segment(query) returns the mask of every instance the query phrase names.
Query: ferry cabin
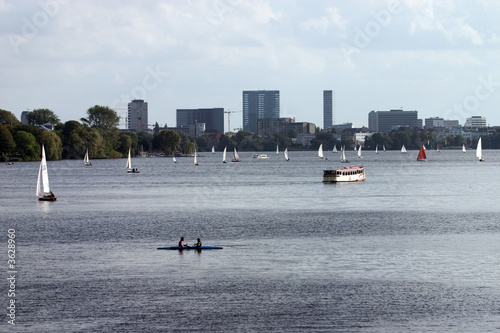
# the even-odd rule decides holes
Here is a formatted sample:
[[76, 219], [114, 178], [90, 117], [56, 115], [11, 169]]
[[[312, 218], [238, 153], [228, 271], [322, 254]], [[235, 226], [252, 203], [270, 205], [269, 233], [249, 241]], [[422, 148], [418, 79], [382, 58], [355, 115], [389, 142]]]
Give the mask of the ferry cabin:
[[347, 167], [339, 169], [331, 170], [324, 170], [323, 182], [327, 183], [346, 182], [364, 181], [366, 178], [365, 170], [363, 166], [354, 166], [352, 167]]

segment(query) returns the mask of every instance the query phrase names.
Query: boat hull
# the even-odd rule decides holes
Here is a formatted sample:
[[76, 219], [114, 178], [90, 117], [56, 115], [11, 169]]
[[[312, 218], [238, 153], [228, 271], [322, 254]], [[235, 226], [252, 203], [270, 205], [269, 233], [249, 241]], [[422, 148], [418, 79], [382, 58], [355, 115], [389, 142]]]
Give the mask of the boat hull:
[[346, 167], [341, 169], [329, 170], [324, 170], [323, 181], [325, 183], [351, 182], [355, 182], [364, 181], [366, 178], [366, 174], [363, 166], [356, 166], [354, 167]]
[[210, 250], [223, 249], [222, 247], [214, 246], [203, 246], [199, 247], [193, 246], [182, 247], [178, 246], [171, 246], [169, 247], [159, 247], [156, 249], [161, 250]]
[[39, 201], [56, 201], [57, 199], [56, 197], [52, 196], [38, 196]]

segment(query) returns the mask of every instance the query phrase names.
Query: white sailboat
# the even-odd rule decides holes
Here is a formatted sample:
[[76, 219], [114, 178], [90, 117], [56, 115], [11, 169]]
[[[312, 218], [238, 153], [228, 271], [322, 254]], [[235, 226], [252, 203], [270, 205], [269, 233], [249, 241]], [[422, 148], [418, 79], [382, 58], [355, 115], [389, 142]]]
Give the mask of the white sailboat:
[[177, 161], [175, 157], [173, 157], [173, 162], [176, 163], [177, 163]]
[[131, 161], [131, 151], [129, 147], [127, 162], [126, 169], [127, 167], [127, 173], [139, 173], [139, 170], [136, 168], [132, 168]]
[[479, 160], [480, 161], [484, 161], [484, 160], [482, 152], [482, 138], [480, 137], [477, 144], [476, 155], [476, 156]]
[[284, 156], [286, 161], [289, 161], [288, 152], [287, 148], [285, 148], [284, 152]]
[[226, 155], [227, 147], [225, 147], [223, 151], [223, 158], [222, 162], [225, 163], [227, 163], [226, 159]]
[[89, 159], [88, 149], [87, 147], [86, 153], [84, 159], [84, 165], [87, 166], [92, 166], [92, 164]]
[[334, 147], [332, 151], [333, 153], [337, 153], [338, 152], [335, 144]]
[[462, 152], [466, 153], [467, 152], [466, 149], [465, 145], [463, 144], [462, 148]]
[[403, 143], [401, 150], [401, 153], [407, 153], [407, 151]]
[[378, 143], [376, 146], [375, 153], [378, 154]]
[[279, 155], [279, 145], [277, 145], [276, 150], [276, 154]]
[[195, 149], [194, 156], [194, 165], [197, 166], [200, 164], [197, 162], [197, 153]]
[[239, 156], [235, 147], [234, 149], [232, 162], [240, 162]]
[[212, 150], [211, 150], [214, 155], [215, 153], [215, 148], [216, 147], [212, 146]]
[[362, 158], [361, 149], [361, 144], [358, 149], [358, 157], [361, 158]]
[[386, 151], [385, 145], [383, 145], [383, 151]]
[[36, 196], [42, 201], [56, 201], [56, 198], [50, 189], [48, 175], [46, 158], [45, 153], [44, 146], [42, 143], [42, 154], [41, 161], [38, 174], [36, 189]]
[[349, 163], [349, 160], [346, 159], [345, 152], [345, 148], [343, 145], [341, 148], [342, 152], [341, 157], [341, 163]]
[[324, 158], [323, 149], [323, 147], [321, 143], [318, 150], [318, 157], [322, 159]]

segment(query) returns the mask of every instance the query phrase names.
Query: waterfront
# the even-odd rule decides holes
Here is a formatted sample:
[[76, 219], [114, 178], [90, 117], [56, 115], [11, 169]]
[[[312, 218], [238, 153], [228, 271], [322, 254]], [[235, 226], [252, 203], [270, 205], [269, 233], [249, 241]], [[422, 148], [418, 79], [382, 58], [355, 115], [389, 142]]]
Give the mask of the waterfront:
[[[196, 168], [190, 158], [183, 158], [175, 165], [169, 158], [135, 158], [132, 165], [139, 168], [140, 174], [125, 174], [125, 160], [95, 160], [92, 167], [83, 167], [83, 161], [48, 161], [51, 188], [59, 199], [55, 202], [38, 202], [34, 194], [38, 162], [1, 165], [3, 228], [16, 230], [19, 268], [16, 299], [18, 306], [16, 331], [204, 331], [480, 332], [500, 330], [500, 263], [498, 187], [500, 151], [485, 151], [486, 162], [479, 163], [472, 152], [465, 154], [459, 151], [427, 151], [428, 162], [416, 162], [416, 150], [407, 153], [365, 151], [363, 159], [348, 151], [351, 165], [365, 165], [367, 181], [348, 184], [322, 184], [323, 169], [342, 167], [339, 154], [326, 153], [329, 161], [317, 159], [315, 152], [290, 152], [290, 161], [285, 162], [283, 157], [268, 152], [269, 160], [252, 159], [250, 151], [239, 153], [243, 162], [221, 164], [221, 154], [203, 153]], [[199, 253], [155, 250], [158, 246], [175, 245], [182, 235], [191, 243], [200, 236], [205, 245], [222, 245], [224, 250]]]

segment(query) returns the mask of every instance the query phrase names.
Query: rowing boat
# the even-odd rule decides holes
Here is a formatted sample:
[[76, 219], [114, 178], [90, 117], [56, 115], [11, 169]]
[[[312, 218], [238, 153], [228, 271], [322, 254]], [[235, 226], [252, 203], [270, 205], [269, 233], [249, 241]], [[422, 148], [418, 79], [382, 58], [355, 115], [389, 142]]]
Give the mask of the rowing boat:
[[203, 246], [199, 247], [193, 246], [182, 247], [178, 246], [169, 246], [165, 247], [159, 247], [156, 249], [161, 250], [203, 250], [222, 249], [224, 249], [222, 247], [214, 246]]

